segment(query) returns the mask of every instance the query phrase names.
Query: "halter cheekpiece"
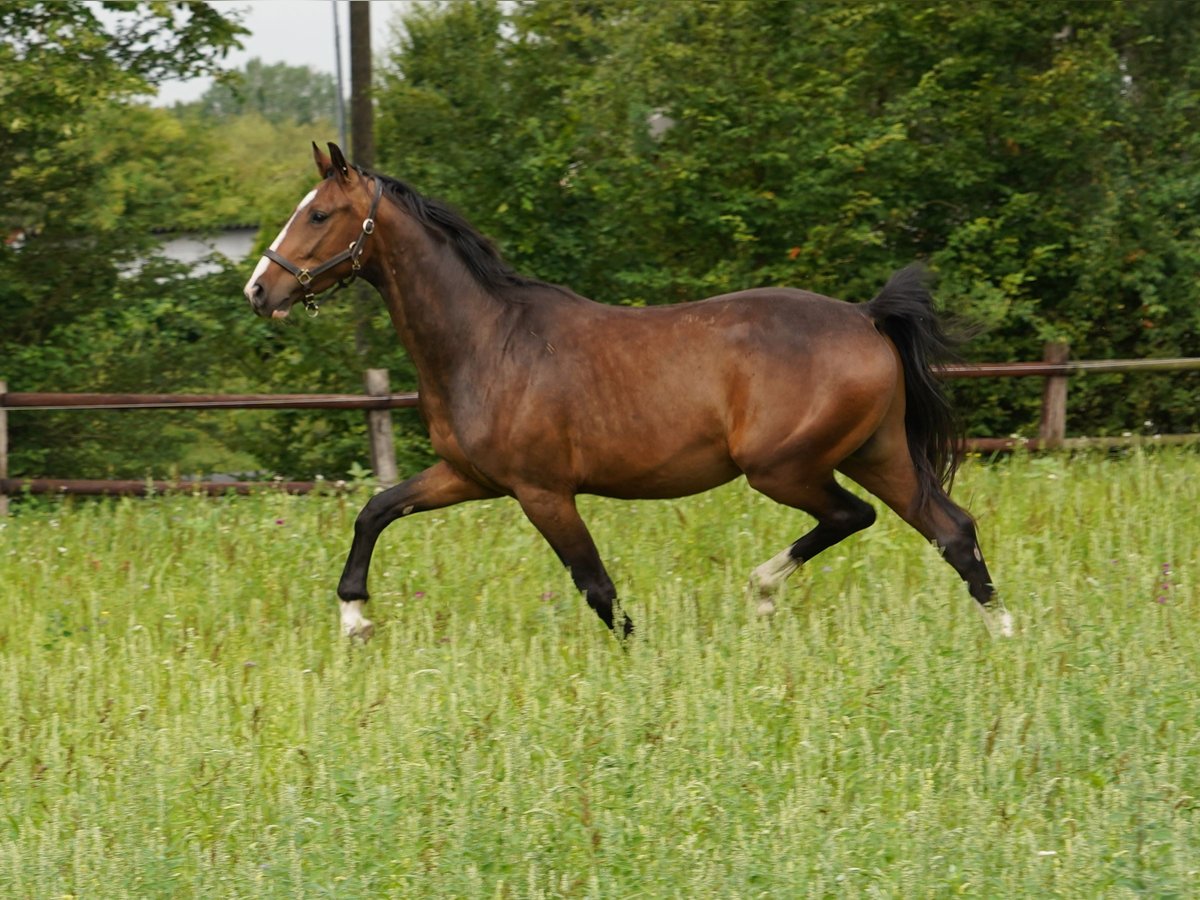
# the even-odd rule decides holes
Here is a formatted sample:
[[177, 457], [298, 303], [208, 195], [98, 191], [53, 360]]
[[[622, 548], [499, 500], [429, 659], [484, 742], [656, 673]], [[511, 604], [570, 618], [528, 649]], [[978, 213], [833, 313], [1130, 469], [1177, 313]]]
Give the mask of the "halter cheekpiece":
[[[352, 270], [349, 276], [338, 280], [333, 287], [334, 291], [344, 289], [356, 278], [361, 267], [361, 257], [366, 238], [374, 232], [377, 209], [383, 193], [383, 181], [376, 177], [373, 196], [367, 216], [363, 221], [359, 235], [347, 248], [328, 260], [311, 269], [300, 267], [270, 248], [264, 251], [265, 256], [295, 276], [300, 284], [307, 289], [315, 278], [348, 260], [352, 263]], [[319, 306], [316, 301], [317, 293], [308, 289], [302, 302], [309, 315], [314, 317], [319, 314]]]

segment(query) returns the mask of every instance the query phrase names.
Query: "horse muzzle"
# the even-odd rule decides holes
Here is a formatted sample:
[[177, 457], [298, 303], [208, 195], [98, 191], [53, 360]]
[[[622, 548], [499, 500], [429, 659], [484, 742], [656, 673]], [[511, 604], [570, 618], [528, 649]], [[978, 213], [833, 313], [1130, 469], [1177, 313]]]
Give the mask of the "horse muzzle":
[[273, 300], [270, 295], [271, 293], [262, 282], [253, 278], [244, 289], [244, 293], [253, 311], [260, 317], [279, 319], [286, 318], [295, 300], [290, 296], [286, 296], [279, 300]]

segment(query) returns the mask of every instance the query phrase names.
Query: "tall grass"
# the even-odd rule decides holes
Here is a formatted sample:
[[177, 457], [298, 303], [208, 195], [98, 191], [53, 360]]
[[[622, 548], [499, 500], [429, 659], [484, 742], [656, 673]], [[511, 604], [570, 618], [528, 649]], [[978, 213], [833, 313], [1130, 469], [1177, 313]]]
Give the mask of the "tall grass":
[[1197, 594], [1200, 456], [1181, 450], [1118, 459], [1031, 457], [965, 467], [956, 494], [979, 518], [981, 542], [1019, 630], [1013, 641], [991, 641], [952, 569], [891, 514], [794, 575], [775, 618], [759, 620], [742, 592], [748, 571], [808, 528], [807, 520], [736, 485], [680, 502], [633, 504], [593, 499], [581, 503], [639, 632], [627, 652], [606, 634], [512, 502], [483, 503], [402, 521], [384, 534], [372, 572], [374, 642], [354, 647], [339, 637], [333, 589], [361, 497], [164, 498], [26, 507], [0, 526], [0, 895], [19, 897], [694, 897], [1195, 896], [1200, 893], [1200, 607]]

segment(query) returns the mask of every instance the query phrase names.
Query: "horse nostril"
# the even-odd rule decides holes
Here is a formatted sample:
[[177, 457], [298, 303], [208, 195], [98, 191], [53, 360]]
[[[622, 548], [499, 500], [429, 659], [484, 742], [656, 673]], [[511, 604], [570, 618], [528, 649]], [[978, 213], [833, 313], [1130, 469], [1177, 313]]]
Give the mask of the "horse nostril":
[[264, 289], [261, 283], [256, 282], [251, 286], [250, 295], [252, 300], [260, 300], [264, 292]]

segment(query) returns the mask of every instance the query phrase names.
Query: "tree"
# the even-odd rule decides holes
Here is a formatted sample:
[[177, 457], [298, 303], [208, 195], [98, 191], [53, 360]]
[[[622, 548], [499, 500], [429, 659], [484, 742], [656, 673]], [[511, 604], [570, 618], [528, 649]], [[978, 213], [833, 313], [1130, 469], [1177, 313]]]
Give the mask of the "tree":
[[[139, 193], [139, 184], [108, 151], [120, 142], [109, 112], [126, 99], [148, 91], [155, 82], [171, 75], [186, 76], [210, 72], [242, 30], [202, 3], [68, 3], [11, 4], [0, 9], [0, 99], [6, 111], [0, 122], [0, 227], [9, 238], [0, 249], [0, 318], [8, 324], [4, 338], [30, 342], [42, 337], [53, 322], [61, 321], [72, 302], [87, 310], [97, 298], [64, 292], [63, 277], [74, 291], [80, 283], [111, 280], [118, 267], [145, 246], [149, 228], [138, 228], [137, 209], [151, 209], [155, 185]], [[70, 273], [51, 261], [68, 253], [75, 263]], [[106, 27], [96, 15], [100, 9], [115, 17]], [[156, 134], [168, 142], [180, 136]]]
[[[105, 373], [87, 365], [68, 371], [64, 361], [73, 355], [87, 360], [88, 347], [65, 344], [61, 336], [104, 312], [121, 310], [123, 286], [120, 273], [150, 244], [152, 224], [161, 217], [168, 160], [184, 152], [187, 143], [179, 127], [160, 114], [126, 105], [164, 78], [212, 73], [243, 29], [202, 3], [57, 2], [0, 6], [0, 141], [0, 227], [5, 237], [0, 249], [0, 349], [9, 384], [27, 389], [82, 387], [104, 381]], [[14, 471], [20, 472], [27, 459], [24, 448], [49, 446], [37, 436], [38, 422], [14, 416]], [[152, 150], [133, 145], [134, 135], [146, 139]]]
[[[1078, 356], [1200, 354], [1194, 287], [1200, 274], [1200, 213], [1193, 202], [1200, 171], [1195, 123], [1200, 85], [1200, 6], [1168, 0], [1107, 4], [935, 0], [921, 4], [717, 0], [688, 4], [630, 0], [546, 0], [512, 6], [480, 0], [415, 10], [405, 21], [407, 37], [392, 55], [380, 97], [381, 167], [461, 206], [524, 269], [611, 302], [672, 302], [765, 283], [789, 284], [864, 300], [899, 266], [921, 257], [938, 269], [949, 306], [991, 329], [970, 348], [977, 358], [1031, 358], [1048, 338], [1068, 338]], [[1079, 386], [1075, 419], [1091, 430], [1119, 430], [1147, 418], [1170, 430], [1200, 430], [1199, 407], [1159, 380], [1129, 387], [1117, 380]], [[1032, 404], [1006, 384], [978, 382], [954, 387], [976, 431], [1005, 434], [1033, 423]]]
[[333, 76], [305, 66], [293, 66], [285, 63], [265, 64], [258, 57], [249, 61], [242, 71], [233, 73], [226, 79], [215, 83], [193, 104], [176, 104], [178, 111], [195, 110], [208, 119], [226, 122], [238, 117], [255, 114], [273, 124], [325, 125], [334, 118], [336, 110], [336, 89]]
[[244, 30], [203, 3], [60, 2], [5, 5], [0, 11], [0, 98], [7, 113], [0, 122], [0, 151], [6, 163], [0, 171], [0, 222], [9, 234], [17, 228], [29, 233], [69, 225], [90, 212], [87, 178], [99, 176], [85, 156], [94, 110], [148, 92], [162, 79], [214, 73], [221, 58]]
[[[790, 284], [854, 299], [871, 297], [892, 270], [919, 257], [936, 267], [947, 306], [989, 327], [969, 348], [975, 359], [1032, 358], [1046, 339], [1069, 339], [1077, 357], [1200, 355], [1200, 213], [1193, 199], [1200, 191], [1200, 6], [1175, 0], [1082, 5], [1072, 0], [830, 4], [819, 0], [660, 2], [649, 0], [464, 1], [414, 5], [378, 83], [378, 168], [458, 205], [524, 271], [612, 303], [645, 304], [680, 301], [761, 284]], [[0, 7], [0, 226], [0, 373], [18, 389], [357, 390], [364, 366], [387, 366], [398, 390], [416, 386], [380, 304], [367, 316], [343, 295], [323, 306], [318, 329], [252, 319], [239, 295], [247, 273], [231, 267], [203, 279], [152, 257], [152, 229], [260, 221], [265, 246], [314, 179], [307, 143], [333, 128], [286, 119], [325, 90], [302, 68], [253, 65], [243, 73], [241, 100], [217, 86], [205, 104], [165, 111], [136, 102], [159, 77], [213, 70], [239, 29], [203, 4], [73, 2]], [[289, 413], [182, 419], [149, 434], [128, 435], [127, 417], [96, 417], [78, 440], [79, 418], [11, 417], [16, 474], [145, 473], [148, 462], [198, 465], [222, 455], [290, 475], [343, 474], [364, 455], [359, 418]], [[1092, 431], [1120, 431], [1148, 419], [1163, 430], [1200, 431], [1200, 386], [1195, 378], [1156, 379], [1108, 376], [1072, 387], [1072, 423]], [[974, 381], [951, 384], [976, 433], [1009, 434], [1035, 423], [1037, 385]], [[412, 436], [404, 442], [414, 465], [426, 451]]]

